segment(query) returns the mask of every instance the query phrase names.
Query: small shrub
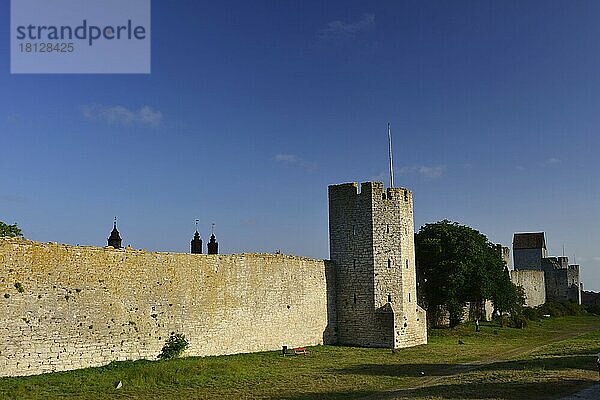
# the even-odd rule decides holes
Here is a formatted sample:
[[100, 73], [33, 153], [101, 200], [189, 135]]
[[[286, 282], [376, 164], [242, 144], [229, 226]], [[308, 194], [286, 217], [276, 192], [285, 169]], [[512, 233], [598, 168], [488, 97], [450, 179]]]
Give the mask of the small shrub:
[[22, 284], [20, 282], [16, 282], [14, 285], [16, 289], [17, 289], [19, 293], [23, 293], [24, 292], [24, 288]]
[[529, 320], [532, 321], [536, 321], [540, 319], [542, 314], [541, 313], [538, 308], [527, 307], [523, 307], [523, 316]]
[[10, 298], [10, 294], [6, 293], [5, 295], [4, 293], [4, 297], [7, 299]]
[[180, 334], [171, 333], [169, 338], [163, 347], [161, 352], [158, 357], [160, 359], [165, 360], [174, 358], [179, 357], [188, 346], [189, 344], [184, 335]]
[[600, 305], [586, 305], [585, 308], [588, 313], [600, 316]]
[[584, 307], [580, 305], [573, 301], [569, 301], [565, 303], [555, 302], [550, 301], [536, 308], [540, 315], [549, 315], [553, 317], [574, 316], [583, 315], [585, 311]]
[[524, 315], [520, 314], [515, 314], [517, 315], [512, 315], [509, 320], [509, 325], [512, 327], [516, 328], [523, 329], [527, 326], [528, 322], [527, 318]]

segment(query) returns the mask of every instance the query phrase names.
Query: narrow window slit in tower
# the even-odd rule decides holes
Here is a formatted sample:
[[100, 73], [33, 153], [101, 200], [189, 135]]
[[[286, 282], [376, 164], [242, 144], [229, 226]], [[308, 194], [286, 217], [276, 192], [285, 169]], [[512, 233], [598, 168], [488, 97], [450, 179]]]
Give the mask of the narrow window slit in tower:
[[391, 259], [388, 259], [387, 264], [389, 269], [390, 267], [391, 269]]
[[356, 304], [357, 302], [357, 297], [355, 293], [353, 296], [353, 303]]
[[407, 203], [408, 199], [408, 191], [406, 190], [404, 190], [404, 201], [406, 201]]
[[388, 223], [386, 226], [386, 233], [390, 234], [388, 233], [390, 233], [390, 228]]
[[390, 294], [388, 294], [387, 298], [388, 296], [388, 302], [391, 303], [392, 302], [392, 298]]
[[409, 268], [409, 262], [407, 258], [406, 263], [406, 268]]
[[409, 291], [408, 296], [408, 302], [411, 302], [411, 294]]
[[356, 267], [356, 259], [354, 259], [353, 262], [353, 267]]

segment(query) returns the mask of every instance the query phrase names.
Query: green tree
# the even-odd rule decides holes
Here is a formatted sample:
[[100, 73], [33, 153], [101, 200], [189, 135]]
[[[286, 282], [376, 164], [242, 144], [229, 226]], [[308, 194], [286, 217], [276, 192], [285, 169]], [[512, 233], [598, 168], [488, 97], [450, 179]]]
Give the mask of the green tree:
[[415, 236], [416, 256], [419, 285], [420, 299], [427, 310], [431, 321], [436, 321], [439, 316], [438, 312], [444, 309], [449, 312], [451, 326], [458, 324], [462, 319], [465, 302], [481, 302], [487, 299], [493, 300], [495, 309], [499, 311], [508, 311], [517, 306], [520, 300], [517, 289], [511, 282], [500, 254], [494, 244], [490, 243], [486, 236], [474, 229], [448, 220], [424, 225]]
[[23, 237], [21, 229], [16, 225], [18, 224], [8, 225], [0, 220], [0, 237], [6, 236], [11, 237]]

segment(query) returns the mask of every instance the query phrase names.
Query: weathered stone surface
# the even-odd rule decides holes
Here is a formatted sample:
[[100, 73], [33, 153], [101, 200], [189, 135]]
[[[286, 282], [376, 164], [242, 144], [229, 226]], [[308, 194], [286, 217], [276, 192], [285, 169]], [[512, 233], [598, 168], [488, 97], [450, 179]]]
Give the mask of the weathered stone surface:
[[540, 270], [512, 270], [510, 273], [512, 283], [522, 288], [525, 295], [525, 305], [529, 307], [535, 307], [539, 305], [544, 304], [546, 300], [545, 279], [544, 271]]
[[[0, 239], [0, 376], [33, 374], [102, 365], [115, 360], [156, 358], [171, 332], [184, 333], [191, 344], [185, 355], [201, 356], [276, 350], [282, 345], [301, 346], [322, 344], [325, 336], [330, 341], [329, 323], [327, 279], [332, 279], [331, 266], [326, 261], [283, 255], [252, 254], [230, 255], [200, 255], [144, 252], [139, 250], [86, 247], [38, 243], [19, 239]], [[16, 283], [21, 283], [23, 292], [14, 287]]]
[[0, 376], [35, 374], [103, 365], [115, 360], [155, 359], [171, 332], [183, 333], [191, 344], [185, 354], [201, 356], [277, 350], [284, 344], [293, 347], [337, 343], [376, 347], [404, 347], [427, 343], [425, 312], [417, 305], [415, 267], [412, 193], [403, 187], [384, 190], [382, 182], [363, 183], [361, 194], [356, 183], [331, 186], [329, 192], [331, 262], [291, 256], [260, 254], [218, 255], [155, 253], [137, 250], [47, 244], [18, 239], [0, 238]]
[[403, 188], [389, 188], [385, 191], [382, 182], [367, 182], [362, 184], [360, 192], [356, 183], [329, 186], [330, 258], [335, 267], [336, 281], [337, 341], [342, 344], [375, 347], [406, 347], [427, 343], [425, 311], [417, 305], [414, 245], [414, 230], [412, 192]]

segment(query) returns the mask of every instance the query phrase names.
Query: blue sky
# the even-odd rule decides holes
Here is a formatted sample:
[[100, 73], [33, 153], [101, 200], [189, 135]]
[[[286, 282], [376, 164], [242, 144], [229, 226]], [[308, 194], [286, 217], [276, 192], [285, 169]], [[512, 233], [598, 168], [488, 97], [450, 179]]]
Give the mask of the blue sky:
[[327, 184], [387, 178], [386, 123], [392, 123], [397, 184], [414, 190], [416, 227], [445, 218], [474, 226], [494, 241], [510, 245], [513, 232], [545, 230], [551, 254], [577, 255], [586, 289], [600, 290], [600, 189], [598, 182], [600, 137], [600, 3], [592, 1], [426, 1], [218, 1], [152, 1], [152, 73], [148, 75], [10, 75], [9, 1], [0, 0], [0, 220], [18, 223], [32, 240], [104, 246], [116, 214], [125, 244], [150, 250], [188, 251], [197, 217], [205, 240], [214, 221], [222, 252], [282, 252], [322, 258], [328, 257]]

